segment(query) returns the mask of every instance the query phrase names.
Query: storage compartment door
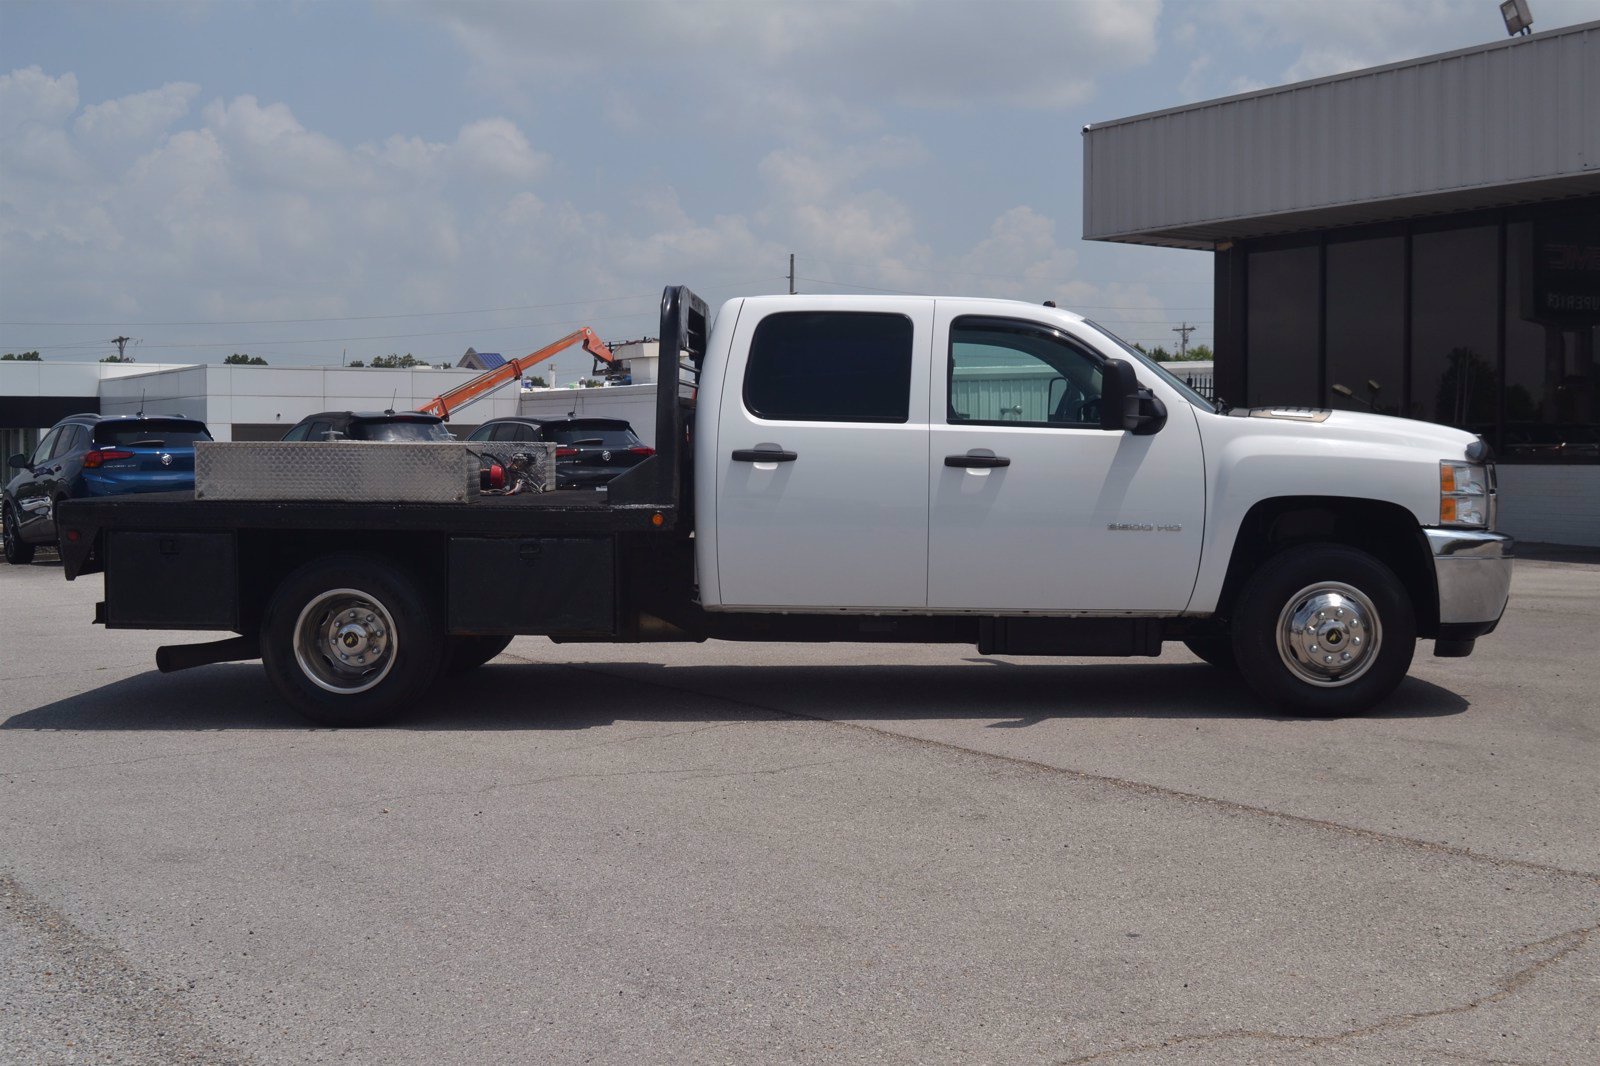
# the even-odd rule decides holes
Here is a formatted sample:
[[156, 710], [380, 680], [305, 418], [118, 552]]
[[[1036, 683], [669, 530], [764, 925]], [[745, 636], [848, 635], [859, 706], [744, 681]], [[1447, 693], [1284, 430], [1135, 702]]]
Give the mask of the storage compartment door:
[[615, 630], [615, 551], [611, 538], [548, 537], [536, 538], [454, 537], [450, 543], [449, 630], [455, 633], [502, 634], [573, 634], [612, 635]]
[[238, 628], [238, 590], [235, 541], [232, 533], [173, 533], [112, 531], [106, 538], [106, 623], [108, 628], [231, 630]]

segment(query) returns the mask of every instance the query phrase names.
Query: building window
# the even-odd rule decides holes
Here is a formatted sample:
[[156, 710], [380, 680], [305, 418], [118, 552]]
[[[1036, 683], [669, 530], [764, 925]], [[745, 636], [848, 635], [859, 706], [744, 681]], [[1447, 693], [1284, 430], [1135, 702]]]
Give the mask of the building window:
[[1247, 390], [1249, 406], [1314, 405], [1318, 404], [1318, 332], [1320, 297], [1320, 250], [1315, 244], [1276, 250], [1251, 250], [1247, 262]]
[[1329, 242], [1326, 248], [1326, 379], [1322, 404], [1335, 408], [1400, 415], [1403, 398], [1405, 322], [1405, 239], [1401, 234], [1367, 239]]
[[1411, 388], [1407, 413], [1412, 417], [1462, 428], [1492, 437], [1496, 412], [1499, 285], [1499, 230], [1495, 224], [1414, 233], [1412, 240], [1412, 353]]
[[908, 421], [913, 328], [910, 318], [895, 314], [843, 312], [784, 312], [766, 316], [755, 329], [743, 387], [744, 406], [757, 418], [770, 420], [904, 423]]
[[1507, 228], [1507, 257], [1504, 427], [1496, 449], [1504, 458], [1543, 462], [1592, 462], [1600, 457], [1600, 416], [1597, 412], [1597, 340], [1600, 336], [1600, 210], [1580, 214], [1510, 223]]

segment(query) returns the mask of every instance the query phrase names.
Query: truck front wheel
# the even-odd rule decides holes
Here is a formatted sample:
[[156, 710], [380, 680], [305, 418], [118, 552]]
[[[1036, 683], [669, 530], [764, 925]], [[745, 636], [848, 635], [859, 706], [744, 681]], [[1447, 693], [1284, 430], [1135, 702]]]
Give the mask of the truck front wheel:
[[1269, 559], [1243, 588], [1233, 624], [1233, 648], [1240, 670], [1253, 688], [1266, 699], [1295, 713], [1329, 717], [1365, 712], [1389, 695], [1404, 678], [1414, 654], [1416, 638], [1415, 612], [1403, 584], [1383, 563], [1368, 554], [1342, 546], [1323, 544], [1292, 548]]
[[349, 554], [316, 560], [291, 573], [274, 593], [263, 616], [262, 647], [264, 666], [279, 692], [306, 717], [322, 725], [349, 727], [378, 725], [391, 719], [431, 686], [440, 671], [445, 643], [443, 624], [411, 577], [382, 560]]

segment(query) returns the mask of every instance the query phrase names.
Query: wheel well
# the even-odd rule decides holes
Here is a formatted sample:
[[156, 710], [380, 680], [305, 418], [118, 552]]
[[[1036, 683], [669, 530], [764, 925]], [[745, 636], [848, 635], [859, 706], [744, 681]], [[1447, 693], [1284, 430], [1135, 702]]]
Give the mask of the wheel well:
[[1245, 516], [1235, 541], [1219, 604], [1219, 614], [1227, 617], [1239, 592], [1251, 574], [1265, 560], [1290, 548], [1311, 543], [1334, 543], [1361, 550], [1383, 562], [1402, 581], [1414, 605], [1419, 636], [1433, 637], [1438, 628], [1437, 591], [1430, 553], [1426, 539], [1414, 517], [1400, 505], [1378, 500], [1326, 497], [1282, 497], [1257, 502]]
[[263, 612], [272, 593], [292, 571], [315, 559], [329, 555], [360, 554], [387, 561], [417, 579], [424, 594], [442, 608], [445, 594], [445, 577], [448, 543], [445, 534], [363, 530], [300, 532], [248, 530], [239, 533], [238, 544], [241, 628], [248, 632], [258, 630]]

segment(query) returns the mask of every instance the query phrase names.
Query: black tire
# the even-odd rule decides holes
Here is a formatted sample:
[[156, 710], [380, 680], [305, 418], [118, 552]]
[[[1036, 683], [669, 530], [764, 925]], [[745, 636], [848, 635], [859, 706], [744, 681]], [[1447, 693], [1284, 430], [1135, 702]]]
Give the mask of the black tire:
[[321, 725], [362, 728], [386, 723], [421, 698], [439, 675], [447, 642], [441, 616], [410, 575], [383, 560], [363, 555], [343, 555], [314, 560], [290, 574], [277, 588], [267, 606], [262, 619], [262, 656], [268, 675], [282, 696], [306, 717]]
[[1241, 672], [1251, 687], [1273, 704], [1301, 715], [1327, 717], [1365, 713], [1393, 692], [1406, 674], [1415, 651], [1416, 627], [1414, 608], [1402, 583], [1382, 562], [1365, 553], [1338, 545], [1320, 544], [1293, 548], [1269, 559], [1244, 585], [1233, 620], [1233, 650]]
[[504, 651], [513, 638], [509, 635], [503, 636], [454, 635], [449, 637], [445, 656], [444, 675], [455, 676], [484, 665]]
[[26, 565], [32, 562], [36, 551], [36, 546], [22, 541], [13, 509], [9, 503], [5, 503], [0, 518], [0, 539], [3, 539], [3, 548], [5, 560], [12, 565]]
[[1239, 669], [1230, 635], [1216, 635], [1183, 639], [1183, 644], [1194, 654], [1212, 666], [1225, 671], [1235, 672]]

